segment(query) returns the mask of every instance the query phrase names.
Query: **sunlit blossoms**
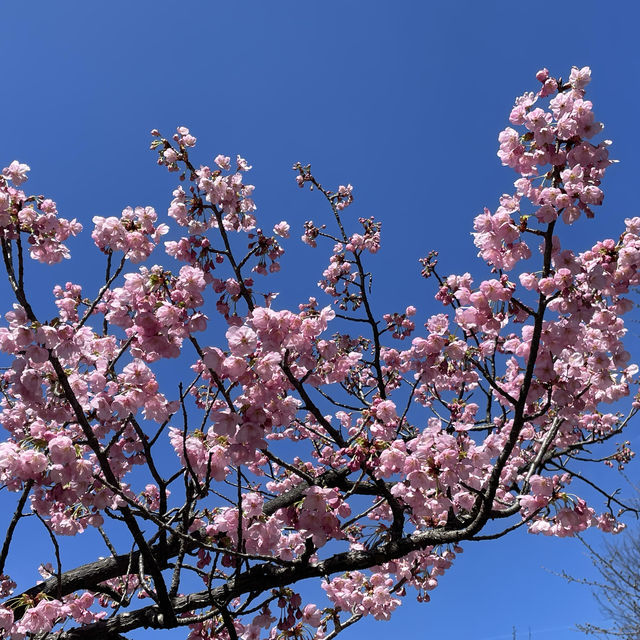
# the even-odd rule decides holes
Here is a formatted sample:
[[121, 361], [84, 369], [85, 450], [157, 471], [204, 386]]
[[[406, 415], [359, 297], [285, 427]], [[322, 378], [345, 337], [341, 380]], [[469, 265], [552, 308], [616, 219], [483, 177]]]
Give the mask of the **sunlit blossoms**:
[[[623, 528], [622, 513], [633, 510], [591, 469], [597, 466], [623, 468], [633, 455], [623, 430], [640, 407], [636, 367], [624, 343], [630, 291], [640, 284], [640, 218], [627, 218], [613, 236], [576, 248], [570, 227], [594, 216], [604, 201], [603, 178], [612, 161], [586, 92], [591, 70], [574, 68], [566, 82], [540, 69], [537, 90], [518, 97], [499, 140], [499, 160], [516, 173], [513, 191], [475, 217], [472, 234], [480, 259], [476, 273], [440, 274], [435, 250], [420, 260], [423, 276], [436, 284], [427, 314], [412, 304], [388, 310], [383, 291], [372, 297], [372, 276], [382, 241], [382, 222], [356, 214], [353, 185], [324, 188], [307, 165], [294, 164], [297, 184], [320, 193], [329, 208], [326, 222], [261, 222], [247, 177], [251, 167], [242, 156], [212, 155], [207, 165], [193, 160], [197, 139], [182, 125], [170, 139], [151, 131], [158, 163], [180, 179], [170, 198], [166, 224], [150, 206], [127, 207], [120, 215], [95, 215], [91, 239], [106, 262], [105, 279], [94, 288], [74, 282], [56, 284], [51, 301], [36, 299], [25, 255], [47, 265], [69, 257], [68, 241], [83, 227], [59, 216], [54, 201], [22, 191], [30, 167], [15, 160], [2, 170], [0, 181], [0, 241], [11, 296], [1, 328], [0, 421], [6, 432], [0, 447], [0, 482], [17, 500], [0, 553], [0, 636], [17, 640], [54, 631], [58, 640], [122, 637], [138, 629], [183, 628], [187, 639], [331, 638], [365, 616], [386, 621], [411, 594], [424, 603], [467, 545], [523, 527], [536, 534], [568, 538], [594, 526], [611, 533]], [[282, 309], [264, 277], [280, 270], [285, 240], [298, 234], [310, 248], [326, 247], [328, 259], [318, 276], [319, 295]], [[35, 522], [52, 558], [27, 585], [4, 573], [13, 540]], [[60, 561], [58, 540], [88, 532], [105, 543], [81, 570]], [[315, 579], [317, 590], [298, 585]]]

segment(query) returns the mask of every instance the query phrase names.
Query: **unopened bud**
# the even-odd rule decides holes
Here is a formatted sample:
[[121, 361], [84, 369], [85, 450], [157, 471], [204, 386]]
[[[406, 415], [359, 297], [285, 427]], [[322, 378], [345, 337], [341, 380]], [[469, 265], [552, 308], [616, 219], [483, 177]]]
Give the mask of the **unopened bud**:
[[539, 82], [543, 83], [547, 80], [549, 76], [549, 72], [547, 68], [543, 68], [536, 73], [536, 78]]

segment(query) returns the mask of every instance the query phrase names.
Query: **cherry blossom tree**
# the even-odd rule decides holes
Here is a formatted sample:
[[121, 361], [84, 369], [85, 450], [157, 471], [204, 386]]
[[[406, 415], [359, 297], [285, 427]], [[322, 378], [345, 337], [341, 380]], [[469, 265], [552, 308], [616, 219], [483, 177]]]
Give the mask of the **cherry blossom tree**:
[[[619, 235], [584, 250], [563, 243], [572, 239], [566, 228], [602, 204], [601, 180], [610, 163], [607, 141], [589, 142], [602, 131], [584, 94], [591, 70], [573, 68], [568, 82], [538, 72], [539, 90], [519, 96], [500, 139], [499, 159], [517, 173], [514, 192], [474, 219], [474, 238], [481, 259], [478, 282], [468, 273], [447, 276], [438, 271], [436, 251], [421, 259], [422, 275], [435, 284], [436, 314], [418, 321], [415, 307], [375, 315], [368, 262], [381, 246], [381, 223], [372, 218], [353, 219], [351, 185], [327, 190], [306, 165], [294, 165], [298, 186], [311, 188], [327, 202], [328, 223], [305, 222], [302, 240], [311, 247], [329, 246], [330, 259], [319, 283], [323, 298], [310, 298], [294, 310], [277, 308], [274, 294], [261, 292], [259, 279], [277, 270], [291, 228], [284, 220], [268, 232], [259, 227], [246, 160], [218, 155], [210, 167], [194, 162], [196, 138], [183, 126], [169, 139], [151, 131], [158, 162], [179, 178], [167, 215], [184, 236], [162, 243], [169, 230], [151, 207], [126, 208], [119, 217], [94, 217], [92, 239], [106, 261], [104, 285], [89, 293], [72, 281], [54, 288], [56, 315], [51, 321], [38, 316], [29, 285], [28, 257], [47, 265], [70, 257], [67, 241], [81, 232], [81, 224], [59, 217], [54, 201], [22, 190], [30, 167], [14, 160], [0, 177], [0, 238], [4, 268], [15, 300], [0, 331], [0, 345], [6, 364], [1, 377], [1, 422], [8, 435], [0, 445], [0, 479], [5, 490], [16, 493], [17, 504], [8, 521], [0, 555], [0, 627], [5, 638], [115, 639], [141, 628], [183, 628], [187, 639], [331, 638], [366, 616], [387, 620], [407, 596], [424, 602], [467, 543], [497, 538], [523, 526], [536, 535], [572, 536], [592, 526], [614, 533], [624, 525], [617, 518], [630, 507], [594, 480], [589, 469], [624, 465], [633, 454], [619, 436], [639, 407], [634, 381], [637, 370], [623, 344], [629, 289], [640, 282], [640, 218], [627, 219]], [[35, 521], [52, 559], [39, 567], [43, 581], [5, 574], [17, 531]], [[105, 545], [87, 565], [63, 567], [59, 550], [64, 536], [100, 535]], [[164, 385], [158, 367], [169, 358], [182, 367], [179, 386]], [[321, 587], [312, 597], [305, 580]]]

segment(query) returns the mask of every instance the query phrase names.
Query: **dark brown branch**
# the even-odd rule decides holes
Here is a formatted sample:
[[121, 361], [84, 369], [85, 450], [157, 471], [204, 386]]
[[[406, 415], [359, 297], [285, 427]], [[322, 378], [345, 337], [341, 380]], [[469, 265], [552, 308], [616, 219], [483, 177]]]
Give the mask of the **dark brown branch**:
[[33, 485], [33, 480], [28, 480], [25, 484], [22, 494], [19, 500], [8, 528], [0, 555], [0, 575], [4, 573], [4, 568], [15, 529], [19, 521], [24, 515], [22, 512], [31, 489]]
[[[256, 591], [262, 592], [279, 587], [287, 586], [308, 578], [326, 577], [336, 573], [365, 569], [402, 557], [411, 552], [423, 549], [428, 546], [452, 543], [463, 537], [470, 537], [470, 530], [457, 532], [438, 530], [414, 534], [399, 540], [390, 541], [371, 550], [352, 551], [336, 554], [325, 560], [312, 564], [307, 562], [288, 567], [268, 565], [257, 565], [230, 579], [224, 584], [211, 589], [171, 599], [172, 608], [178, 614], [210, 607], [212, 600], [227, 602], [233, 598]], [[180, 625], [180, 618], [172, 623], [168, 622], [162, 609], [157, 605], [152, 605], [131, 612], [123, 613], [106, 621], [102, 621], [64, 632], [60, 635], [58, 640], [79, 640], [86, 638], [93, 640], [108, 640], [110, 634], [127, 632], [141, 627], [150, 628], [171, 628]]]

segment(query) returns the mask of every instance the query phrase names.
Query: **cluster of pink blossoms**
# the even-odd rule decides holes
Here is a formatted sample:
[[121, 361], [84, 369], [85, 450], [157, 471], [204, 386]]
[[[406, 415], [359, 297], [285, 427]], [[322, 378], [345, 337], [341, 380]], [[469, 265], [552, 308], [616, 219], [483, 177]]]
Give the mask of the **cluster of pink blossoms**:
[[121, 218], [94, 216], [93, 221], [95, 226], [92, 237], [97, 247], [104, 252], [120, 251], [124, 252], [129, 260], [134, 263], [141, 262], [147, 259], [162, 236], [170, 230], [166, 224], [161, 224], [154, 226], [158, 216], [152, 207], [128, 207], [122, 211]]
[[24, 192], [16, 188], [27, 180], [28, 165], [14, 161], [9, 166], [4, 168], [0, 180], [0, 228], [5, 239], [10, 240], [18, 239], [21, 233], [26, 233], [29, 240], [29, 251], [32, 258], [46, 264], [55, 264], [70, 255], [65, 243], [70, 237], [78, 235], [82, 230], [82, 225], [74, 219], [70, 221], [59, 217], [54, 201], [38, 196], [27, 197]]
[[[94, 217], [93, 241], [108, 257], [107, 279], [92, 299], [73, 281], [54, 287], [55, 320], [41, 321], [31, 305], [21, 265], [23, 246], [40, 262], [51, 263], [69, 255], [64, 242], [81, 226], [58, 217], [54, 202], [19, 191], [30, 167], [14, 160], [0, 177], [0, 227], [4, 263], [16, 300], [0, 330], [0, 348], [9, 364], [0, 374], [0, 420], [8, 435], [0, 445], [0, 482], [24, 496], [20, 508], [36, 514], [53, 537], [79, 535], [88, 527], [100, 527], [113, 556], [91, 564], [93, 584], [66, 572], [63, 588], [50, 568], [43, 582], [13, 597], [10, 577], [0, 577], [0, 635], [13, 638], [59, 630], [63, 622], [103, 633], [108, 609], [110, 632], [128, 631], [132, 620], [157, 629], [189, 626], [188, 640], [329, 637], [361, 616], [387, 620], [411, 588], [424, 602], [462, 550], [458, 543], [480, 540], [487, 525], [496, 536], [522, 525], [543, 535], [572, 536], [592, 526], [615, 532], [623, 526], [618, 517], [628, 506], [610, 494], [608, 510], [600, 514], [578, 493], [587, 451], [616, 439], [640, 405], [636, 398], [626, 415], [604, 410], [630, 395], [639, 373], [623, 343], [629, 291], [640, 283], [640, 218], [627, 219], [620, 235], [580, 252], [563, 245], [559, 231], [602, 203], [601, 179], [610, 163], [607, 142], [589, 142], [601, 129], [585, 96], [590, 70], [574, 68], [567, 83], [539, 71], [540, 90], [520, 96], [500, 137], [499, 159], [518, 173], [514, 192], [475, 218], [475, 244], [492, 273], [477, 282], [469, 273], [439, 276], [435, 251], [421, 260], [424, 276], [438, 279], [436, 299], [445, 309], [426, 318], [419, 333], [416, 307], [376, 315], [365, 260], [380, 249], [381, 224], [361, 217], [354, 233], [344, 217], [353, 201], [352, 185], [325, 190], [306, 165], [296, 164], [297, 182], [322, 193], [336, 222], [334, 230], [306, 221], [302, 240], [312, 248], [327, 240], [334, 249], [318, 285], [333, 303], [323, 306], [313, 297], [294, 310], [275, 309], [273, 293], [257, 294], [253, 277], [278, 271], [290, 225], [282, 220], [268, 233], [259, 228], [245, 159], [218, 155], [210, 166], [191, 163], [196, 139], [184, 126], [169, 140], [152, 131], [159, 164], [181, 175], [167, 214], [186, 235], [165, 242], [166, 253], [180, 263], [174, 270], [149, 262], [127, 273], [126, 264], [146, 261], [169, 230], [150, 207], [126, 208], [119, 217]], [[162, 394], [159, 362], [186, 356], [188, 380]], [[292, 586], [309, 578], [321, 579], [326, 603], [305, 602]], [[131, 535], [132, 555], [117, 556], [107, 534], [113, 524]], [[621, 467], [634, 455], [625, 442], [593, 461]], [[202, 582], [201, 590], [183, 596], [186, 573]], [[210, 334], [222, 321], [225, 335], [220, 343]], [[111, 264], [114, 251], [123, 253], [119, 267]]]
[[107, 321], [123, 329], [132, 342], [132, 354], [149, 362], [164, 358], [175, 358], [179, 356], [182, 343], [190, 334], [205, 330], [208, 318], [198, 310], [204, 303], [202, 295], [207, 285], [207, 276], [199, 267], [183, 266], [176, 277], [155, 264], [151, 269], [143, 267], [137, 272], [124, 275], [125, 282], [122, 287], [116, 287], [106, 293], [99, 307]]
[[[522, 176], [515, 182], [516, 194], [502, 196], [499, 208], [492, 214], [487, 210], [475, 220], [475, 242], [483, 259], [497, 268], [507, 271], [513, 269], [517, 262], [530, 257], [531, 252], [522, 235], [527, 232], [528, 221], [533, 215], [541, 224], [553, 223], [560, 215], [566, 224], [574, 223], [583, 212], [590, 218], [594, 215], [591, 207], [602, 204], [603, 194], [599, 186], [607, 168], [611, 163], [608, 152], [609, 140], [595, 146], [587, 141], [602, 130], [602, 123], [595, 122], [591, 102], [584, 99], [585, 87], [590, 79], [590, 69], [572, 70], [568, 83], [558, 92], [558, 82], [544, 70], [538, 74], [538, 79], [545, 84], [539, 93], [527, 93], [517, 100], [510, 117], [511, 122], [527, 129], [523, 135], [509, 126], [499, 135], [500, 147], [498, 155], [503, 163], [511, 167]], [[538, 106], [538, 101], [554, 94], [549, 101], [549, 112]], [[522, 198], [529, 200], [533, 208], [530, 212], [523, 206]], [[545, 164], [550, 167], [546, 172], [540, 171]]]

